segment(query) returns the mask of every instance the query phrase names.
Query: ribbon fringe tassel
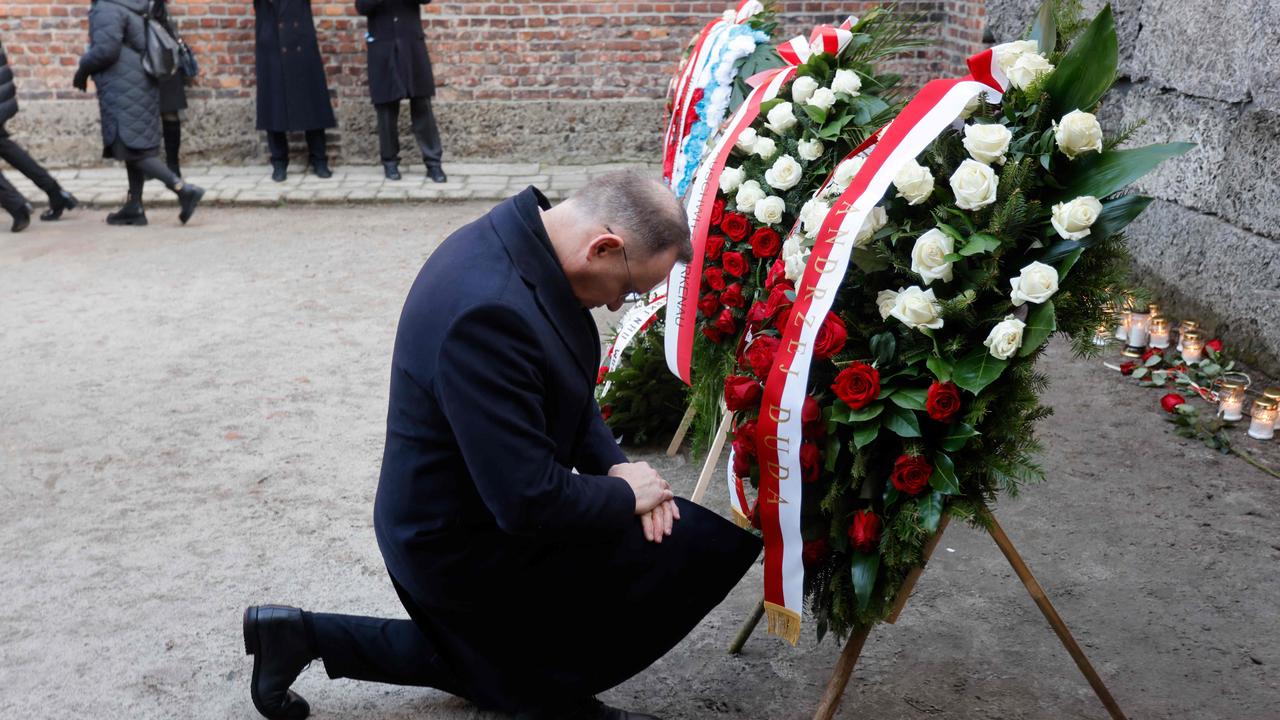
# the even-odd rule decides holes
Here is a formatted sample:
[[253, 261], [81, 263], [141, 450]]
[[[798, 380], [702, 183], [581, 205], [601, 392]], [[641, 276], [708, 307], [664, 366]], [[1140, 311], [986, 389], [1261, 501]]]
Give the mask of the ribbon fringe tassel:
[[765, 610], [768, 622], [768, 633], [785, 639], [794, 646], [798, 644], [801, 628], [801, 618], [799, 614], [785, 607], [769, 602], [764, 602]]

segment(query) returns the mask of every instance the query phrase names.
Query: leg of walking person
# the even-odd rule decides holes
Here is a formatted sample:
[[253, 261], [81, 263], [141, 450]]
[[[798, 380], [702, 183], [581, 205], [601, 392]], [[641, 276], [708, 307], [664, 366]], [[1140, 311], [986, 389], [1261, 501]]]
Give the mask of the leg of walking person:
[[273, 169], [272, 180], [279, 182], [287, 180], [287, 168], [289, 160], [289, 152], [287, 136], [286, 132], [267, 131], [266, 137], [271, 163]]
[[185, 182], [156, 157], [149, 157], [133, 162], [139, 172], [148, 179], [160, 180], [166, 187], [178, 196], [180, 207], [179, 219], [184, 224], [190, 219], [205, 191], [198, 186]]
[[174, 175], [182, 176], [180, 166], [181, 124], [178, 112], [162, 113], [162, 125], [165, 159], [166, 165]]
[[398, 132], [399, 100], [375, 105], [380, 155], [384, 170], [385, 178], [398, 181], [401, 177], [398, 167], [400, 147]]
[[428, 176], [435, 182], [446, 182], [447, 178], [442, 169], [442, 144], [437, 124], [433, 112], [430, 97], [415, 97], [410, 99], [410, 109], [413, 132], [422, 155]]
[[107, 216], [106, 223], [113, 225], [121, 225], [142, 226], [148, 223], [142, 202], [143, 185], [145, 181], [145, 177], [134, 161], [127, 161], [125, 165], [128, 183], [128, 193], [126, 201], [123, 207]]
[[326, 131], [322, 129], [313, 129], [305, 132], [306, 143], [308, 148], [309, 164], [314, 174], [320, 178], [330, 178], [332, 173], [327, 160], [327, 144]]
[[21, 232], [29, 225], [32, 208], [21, 193], [0, 173], [0, 206], [14, 218], [11, 227], [12, 232]]
[[78, 201], [71, 194], [64, 190], [52, 175], [6, 133], [0, 130], [0, 159], [2, 159], [31, 180], [36, 186], [47, 194], [50, 208], [41, 214], [41, 220], [58, 220], [64, 211], [73, 209], [78, 205]]

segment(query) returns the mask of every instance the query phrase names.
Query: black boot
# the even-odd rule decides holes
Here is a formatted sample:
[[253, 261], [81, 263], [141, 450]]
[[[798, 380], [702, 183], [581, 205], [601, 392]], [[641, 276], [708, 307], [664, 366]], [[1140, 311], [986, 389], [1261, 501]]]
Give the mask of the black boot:
[[402, 177], [398, 167], [398, 161], [383, 161], [384, 173], [385, 178], [389, 180], [398, 181]]
[[11, 228], [11, 232], [16, 233], [20, 232], [29, 226], [33, 209], [29, 203], [25, 203], [14, 211], [10, 211], [13, 221]]
[[164, 147], [167, 167], [176, 175], [181, 176], [179, 161], [179, 152], [181, 140], [181, 122], [176, 120], [170, 121], [166, 120], [162, 122]]
[[129, 200], [121, 209], [107, 215], [106, 222], [111, 225], [146, 226], [148, 222], [141, 202], [134, 200]]
[[185, 183], [177, 192], [180, 205], [179, 221], [185, 225], [194, 213], [205, 192], [203, 188], [189, 183]]
[[41, 221], [55, 221], [61, 218], [63, 212], [75, 209], [79, 204], [77, 199], [65, 190], [60, 190], [55, 194], [49, 195], [49, 208], [40, 215]]
[[328, 164], [327, 159], [322, 158], [320, 159], [313, 159], [311, 163], [311, 168], [314, 175], [319, 178], [324, 179], [331, 178], [333, 174]]
[[268, 605], [247, 607], [242, 621], [246, 653], [254, 657], [251, 685], [251, 697], [256, 710], [271, 720], [300, 720], [309, 714], [309, 705], [303, 698], [288, 688], [313, 658], [306, 627], [300, 609], [283, 606]]
[[447, 177], [440, 165], [427, 165], [427, 176], [434, 182], [439, 183], [443, 183], [447, 182]]
[[282, 161], [272, 160], [271, 163], [273, 170], [271, 179], [276, 182], [282, 182], [287, 179], [287, 161]]

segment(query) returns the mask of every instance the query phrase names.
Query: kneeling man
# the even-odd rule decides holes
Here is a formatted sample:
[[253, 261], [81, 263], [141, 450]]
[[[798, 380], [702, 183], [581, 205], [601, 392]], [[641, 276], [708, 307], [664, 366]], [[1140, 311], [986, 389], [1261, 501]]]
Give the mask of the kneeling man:
[[329, 676], [442, 689], [487, 708], [533, 718], [622, 720], [652, 718], [603, 706], [593, 696], [628, 679], [666, 653], [726, 596], [759, 554], [759, 540], [708, 510], [674, 497], [667, 483], [645, 463], [630, 463], [613, 440], [592, 397], [601, 344], [589, 308], [617, 309], [635, 292], [654, 286], [692, 253], [685, 211], [658, 180], [616, 172], [554, 207], [532, 186], [451, 235], [426, 262], [408, 295], [399, 324], [393, 357], [386, 442], [374, 513], [377, 539], [394, 587], [411, 620], [394, 620], [307, 612], [283, 606], [250, 606], [244, 616], [245, 649], [255, 657], [250, 694], [257, 709], [268, 718], [305, 718], [310, 707], [288, 687], [311, 660], [322, 659]]

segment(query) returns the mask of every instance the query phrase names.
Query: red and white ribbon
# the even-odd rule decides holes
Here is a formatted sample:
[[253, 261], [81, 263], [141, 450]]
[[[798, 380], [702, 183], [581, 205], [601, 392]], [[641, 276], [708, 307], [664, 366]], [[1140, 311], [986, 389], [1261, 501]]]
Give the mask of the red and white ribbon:
[[880, 134], [869, 156], [828, 213], [818, 233], [766, 384], [757, 429], [757, 453], [760, 465], [759, 512], [765, 544], [765, 606], [771, 632], [797, 643], [803, 599], [803, 540], [800, 534], [802, 413], [815, 339], [843, 281], [856, 235], [900, 169], [926, 149], [978, 93], [1001, 96], [1008, 84], [990, 49], [968, 59], [970, 74], [963, 78], [930, 81]]
[[[624, 314], [618, 326], [617, 333], [606, 354], [605, 365], [608, 373], [615, 371], [621, 364], [626, 348], [666, 304], [667, 296], [665, 285], [655, 289], [646, 301], [636, 304]], [[601, 397], [609, 391], [612, 382], [605, 381], [600, 391]]]

